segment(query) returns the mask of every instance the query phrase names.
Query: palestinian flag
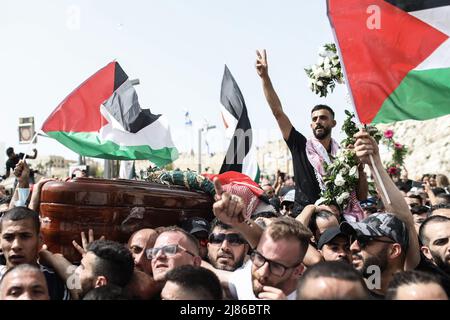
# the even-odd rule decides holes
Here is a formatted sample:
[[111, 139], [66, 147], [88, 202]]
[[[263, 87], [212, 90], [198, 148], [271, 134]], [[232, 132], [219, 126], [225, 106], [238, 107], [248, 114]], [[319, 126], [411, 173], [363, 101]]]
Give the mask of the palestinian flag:
[[234, 171], [244, 173], [255, 181], [259, 182], [260, 171], [257, 163], [255, 145], [253, 141], [251, 126], [243, 96], [237, 84], [227, 66], [225, 65], [224, 75], [223, 76], [221, 90], [222, 118], [228, 135], [231, 136], [230, 145], [220, 171], [222, 173], [230, 171]]
[[172, 162], [178, 157], [178, 152], [172, 141], [169, 128], [162, 116], [153, 114], [147, 109], [141, 110], [136, 92], [125, 73], [117, 62], [111, 62], [88, 79], [64, 99], [43, 124], [42, 130], [47, 134], [78, 154], [86, 156], [106, 159], [127, 160], [149, 160], [160, 167]]
[[345, 70], [347, 81], [361, 123], [386, 123], [409, 119], [424, 120], [442, 116], [450, 113], [450, 0], [328, 0], [328, 15], [333, 28]]

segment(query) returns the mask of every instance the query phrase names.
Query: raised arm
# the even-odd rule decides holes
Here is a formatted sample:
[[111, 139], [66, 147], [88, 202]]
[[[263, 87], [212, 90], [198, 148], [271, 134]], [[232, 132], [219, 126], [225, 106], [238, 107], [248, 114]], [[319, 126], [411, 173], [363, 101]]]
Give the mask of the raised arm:
[[277, 121], [281, 131], [284, 139], [287, 140], [289, 137], [292, 127], [292, 125], [289, 119], [284, 112], [280, 101], [274, 89], [270, 78], [268, 74], [268, 69], [266, 49], [261, 51], [257, 50], [256, 52], [257, 56], [256, 61], [256, 69], [259, 76], [261, 77], [265, 96], [268, 103], [274, 116]]
[[[408, 206], [403, 196], [387, 173], [383, 165], [380, 157], [377, 143], [367, 132], [361, 131], [354, 135], [357, 140], [355, 144], [356, 153], [361, 162], [369, 165], [372, 172], [377, 169], [380, 175], [381, 181], [378, 180], [375, 175], [375, 182], [378, 189], [382, 190], [381, 183], [384, 185], [390, 199], [390, 204], [382, 191], [380, 193], [387, 212], [394, 214], [406, 224], [409, 234], [409, 244], [404, 269], [407, 270], [412, 270], [417, 266], [420, 260], [420, 250], [418, 240], [418, 236], [414, 226], [413, 218]], [[372, 164], [368, 155], [373, 155], [374, 167]]]
[[216, 178], [214, 182], [216, 193], [216, 201], [213, 206], [214, 215], [222, 222], [231, 226], [241, 233], [242, 235], [247, 241], [252, 248], [256, 248], [263, 231], [261, 227], [252, 220], [246, 220], [244, 210], [245, 207], [243, 201], [239, 196], [233, 195], [223, 191], [220, 181]]

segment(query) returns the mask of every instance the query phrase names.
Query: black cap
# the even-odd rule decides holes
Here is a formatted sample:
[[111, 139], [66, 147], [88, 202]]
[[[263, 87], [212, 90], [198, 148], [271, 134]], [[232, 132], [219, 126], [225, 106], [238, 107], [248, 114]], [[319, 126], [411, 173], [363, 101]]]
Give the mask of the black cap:
[[339, 226], [335, 226], [325, 230], [320, 237], [320, 238], [318, 242], [318, 249], [322, 249], [323, 246], [331, 241], [338, 236], [348, 237], [347, 233], [342, 232]]
[[209, 233], [210, 225], [210, 223], [206, 220], [200, 217], [193, 217], [182, 221], [181, 224], [181, 228], [185, 230], [187, 232], [191, 234], [193, 234], [197, 232], [204, 232]]
[[380, 237], [385, 236], [400, 244], [404, 250], [408, 248], [408, 230], [404, 222], [391, 213], [375, 213], [360, 222], [342, 222], [339, 229], [348, 234], [354, 234], [369, 237]]

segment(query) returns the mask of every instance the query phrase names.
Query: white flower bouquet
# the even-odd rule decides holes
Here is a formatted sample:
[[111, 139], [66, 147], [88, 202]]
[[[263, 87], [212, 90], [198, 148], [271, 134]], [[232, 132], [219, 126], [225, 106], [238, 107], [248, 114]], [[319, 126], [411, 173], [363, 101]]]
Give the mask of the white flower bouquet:
[[329, 89], [332, 93], [337, 83], [344, 83], [344, 79], [340, 61], [337, 52], [335, 44], [325, 44], [319, 52], [319, 58], [316, 64], [312, 65], [310, 68], [306, 68], [305, 71], [309, 78], [309, 87], [314, 93], [318, 94], [322, 97], [326, 97]]

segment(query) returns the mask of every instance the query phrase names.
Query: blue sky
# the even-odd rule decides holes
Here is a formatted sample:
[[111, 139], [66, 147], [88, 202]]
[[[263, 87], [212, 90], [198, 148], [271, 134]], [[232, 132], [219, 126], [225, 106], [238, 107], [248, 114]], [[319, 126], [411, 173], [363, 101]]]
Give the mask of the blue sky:
[[[197, 139], [184, 128], [184, 110], [189, 109], [194, 125], [201, 125], [204, 119], [219, 128], [209, 133], [213, 151], [225, 149], [227, 145], [220, 116], [220, 88], [224, 64], [228, 65], [243, 93], [257, 143], [282, 138], [264, 97], [260, 81], [255, 70], [255, 49], [267, 48], [270, 75], [286, 112], [296, 128], [310, 136], [309, 115], [311, 107], [319, 103], [327, 103], [335, 109], [339, 128], [344, 118], [343, 110], [348, 106], [345, 86], [340, 86], [326, 99], [318, 97], [307, 88], [307, 77], [302, 69], [316, 62], [319, 46], [334, 40], [326, 14], [326, 0], [304, 1], [229, 0], [223, 1], [207, 0], [93, 1], [56, 1], [44, 0], [12, 1], [3, 2], [0, 14], [0, 34], [3, 44], [0, 53], [2, 112], [0, 144], [16, 147], [17, 151], [26, 151], [26, 146], [18, 144], [17, 126], [19, 117], [34, 116], [37, 127], [41, 125], [61, 100], [88, 77], [113, 59], [117, 60], [131, 79], [139, 77], [141, 84], [136, 88], [143, 108], [150, 108], [153, 113], [162, 113], [168, 117], [174, 142], [181, 151], [189, 149], [191, 141]], [[39, 137], [37, 147], [41, 154], [54, 154], [77, 160], [77, 155], [52, 139]]]

